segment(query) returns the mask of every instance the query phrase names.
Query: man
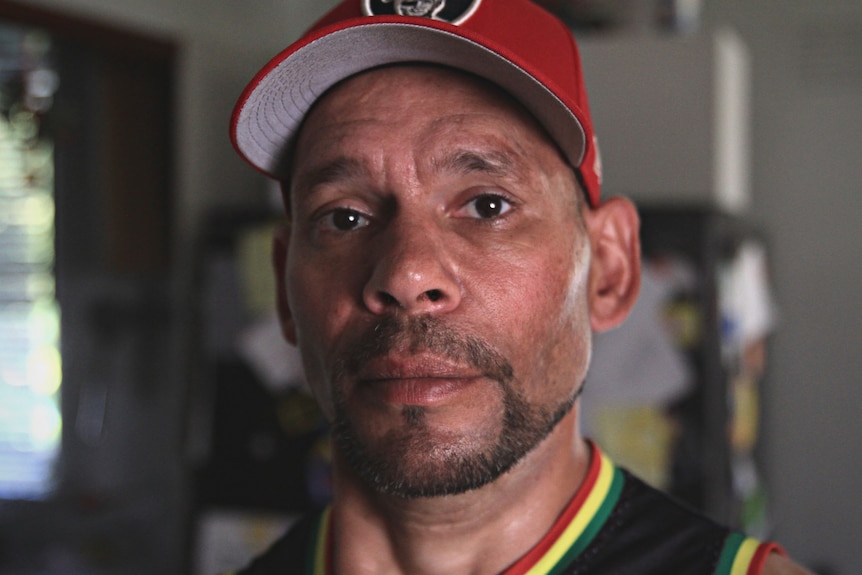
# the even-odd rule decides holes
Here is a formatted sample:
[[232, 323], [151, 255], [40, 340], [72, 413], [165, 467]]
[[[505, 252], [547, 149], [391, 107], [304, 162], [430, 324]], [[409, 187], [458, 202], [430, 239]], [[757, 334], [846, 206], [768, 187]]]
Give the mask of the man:
[[252, 165], [283, 182], [288, 222], [274, 239], [279, 313], [285, 338], [299, 347], [310, 386], [334, 429], [334, 502], [322, 515], [305, 519], [242, 573], [422, 574], [629, 573], [802, 573], [777, 548], [734, 533], [681, 507], [611, 463], [596, 446], [582, 439], [578, 427], [578, 399], [589, 362], [592, 330], [607, 330], [622, 322], [636, 300], [640, 275], [637, 213], [627, 200], [599, 200], [600, 168], [574, 41], [563, 24], [526, 0], [480, 0], [439, 3], [430, 17], [405, 16], [421, 3], [347, 0], [265, 68], [245, 91], [235, 111], [232, 136], [237, 149]]

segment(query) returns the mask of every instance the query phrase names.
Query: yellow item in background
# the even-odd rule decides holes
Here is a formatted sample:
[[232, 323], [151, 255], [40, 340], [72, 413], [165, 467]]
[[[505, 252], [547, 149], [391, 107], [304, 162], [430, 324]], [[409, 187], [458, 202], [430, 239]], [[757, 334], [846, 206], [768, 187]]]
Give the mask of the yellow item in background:
[[742, 374], [732, 381], [731, 391], [732, 395], [731, 442], [732, 448], [735, 453], [750, 453], [754, 450], [758, 438], [759, 416], [759, 393], [757, 381]]
[[262, 224], [248, 229], [240, 235], [237, 245], [237, 257], [243, 305], [253, 318], [275, 310], [275, 283], [271, 262], [272, 241], [275, 224]]
[[608, 405], [594, 406], [594, 438], [615, 463], [630, 470], [648, 483], [660, 489], [668, 487], [670, 478], [670, 457], [675, 428], [673, 422], [658, 408], [647, 405]]

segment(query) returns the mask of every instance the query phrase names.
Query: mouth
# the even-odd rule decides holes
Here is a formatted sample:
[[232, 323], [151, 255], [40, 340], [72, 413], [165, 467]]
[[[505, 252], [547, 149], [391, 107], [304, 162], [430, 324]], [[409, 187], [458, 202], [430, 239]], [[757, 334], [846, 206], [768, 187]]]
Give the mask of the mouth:
[[484, 340], [457, 331], [438, 318], [424, 316], [409, 318], [388, 316], [373, 325], [368, 327], [342, 349], [334, 364], [335, 378], [352, 382], [349, 386], [356, 399], [370, 406], [433, 406], [455, 401], [476, 403], [478, 397], [465, 397], [468, 390], [480, 382], [509, 382], [513, 377], [513, 368], [506, 359]]
[[434, 356], [422, 355], [408, 358], [387, 357], [370, 361], [359, 373], [358, 382], [360, 392], [370, 394], [378, 400], [391, 404], [432, 407], [451, 400], [485, 376], [474, 368], [462, 365], [447, 359]]

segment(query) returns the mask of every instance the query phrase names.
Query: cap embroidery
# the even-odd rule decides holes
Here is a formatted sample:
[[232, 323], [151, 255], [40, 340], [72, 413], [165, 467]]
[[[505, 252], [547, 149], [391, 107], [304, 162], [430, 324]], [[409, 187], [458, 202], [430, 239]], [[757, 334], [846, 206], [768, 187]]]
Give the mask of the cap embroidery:
[[394, 15], [430, 18], [444, 21], [454, 24], [460, 24], [467, 20], [476, 10], [482, 0], [362, 0], [363, 12], [367, 15]]

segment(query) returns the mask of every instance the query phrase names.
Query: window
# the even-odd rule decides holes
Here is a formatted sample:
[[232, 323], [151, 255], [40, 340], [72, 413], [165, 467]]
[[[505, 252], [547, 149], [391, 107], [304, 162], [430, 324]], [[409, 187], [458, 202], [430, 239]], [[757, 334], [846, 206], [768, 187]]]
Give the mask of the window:
[[0, 28], [0, 498], [29, 499], [40, 498], [51, 492], [54, 465], [60, 449], [61, 433], [60, 397], [61, 365], [59, 348], [60, 316], [55, 296], [54, 247], [53, 146], [44, 134], [44, 121], [57, 86], [57, 76], [50, 66], [50, 40], [42, 33], [3, 24]]

